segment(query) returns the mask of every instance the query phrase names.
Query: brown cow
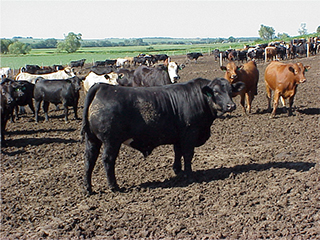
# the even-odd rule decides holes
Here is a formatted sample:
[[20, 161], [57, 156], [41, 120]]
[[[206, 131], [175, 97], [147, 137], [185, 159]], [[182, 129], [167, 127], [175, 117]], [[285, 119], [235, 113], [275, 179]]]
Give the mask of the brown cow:
[[247, 114], [245, 106], [245, 96], [247, 100], [247, 109], [248, 113], [251, 113], [251, 104], [254, 98], [254, 95], [257, 95], [257, 86], [259, 78], [259, 72], [257, 68], [256, 64], [253, 60], [249, 62], [244, 64], [238, 67], [234, 62], [229, 62], [225, 68], [225, 66], [221, 66], [221, 70], [225, 71], [225, 75], [224, 78], [226, 78], [230, 83], [234, 83], [240, 81], [245, 83], [246, 88], [236, 95], [240, 95], [242, 97], [241, 98], [240, 102], [243, 108], [245, 113]]
[[267, 61], [271, 60], [271, 61], [275, 59], [276, 59], [277, 51], [276, 47], [266, 47], [265, 50], [266, 55], [267, 59]]
[[289, 105], [288, 116], [292, 115], [292, 107], [294, 99], [296, 92], [297, 85], [306, 81], [304, 73], [312, 67], [308, 66], [303, 66], [303, 64], [299, 62], [297, 63], [289, 63], [287, 64], [276, 61], [272, 61], [267, 67], [265, 71], [265, 80], [268, 102], [268, 110], [271, 111], [271, 91], [275, 91], [274, 96], [273, 110], [271, 114], [271, 118], [275, 116], [276, 110], [278, 106], [280, 96], [284, 99], [289, 98]]

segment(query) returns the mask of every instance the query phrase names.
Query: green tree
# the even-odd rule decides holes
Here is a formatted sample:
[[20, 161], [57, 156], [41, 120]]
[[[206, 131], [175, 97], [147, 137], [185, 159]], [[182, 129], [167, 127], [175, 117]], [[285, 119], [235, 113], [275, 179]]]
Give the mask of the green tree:
[[13, 41], [8, 39], [1, 39], [0, 48], [1, 46], [1, 53], [3, 54], [7, 54], [9, 51], [9, 45], [13, 43]]
[[301, 23], [300, 26], [299, 30], [298, 28], [298, 32], [300, 35], [304, 35], [308, 34], [307, 28], [307, 24], [305, 23]]
[[71, 53], [75, 52], [79, 49], [81, 45], [82, 35], [81, 33], [77, 34], [71, 32], [66, 36], [65, 37], [64, 41], [58, 43], [57, 46], [57, 51], [59, 52], [66, 51], [67, 53]]
[[235, 38], [232, 36], [231, 35], [228, 39], [228, 41], [232, 43], [235, 42], [236, 42], [236, 38]]
[[298, 28], [298, 33], [301, 35], [306, 35], [307, 33], [306, 23], [301, 23], [299, 30]]
[[274, 28], [272, 27], [261, 25], [261, 26], [258, 32], [259, 32], [259, 36], [264, 40], [270, 40], [274, 38], [275, 32]]
[[277, 37], [280, 39], [283, 39], [291, 37], [286, 33], [278, 33]]
[[320, 33], [320, 27], [319, 25], [316, 31], [319, 35]]
[[30, 52], [31, 51], [31, 47], [28, 45], [18, 41], [17, 41], [13, 42], [13, 43], [9, 45], [8, 49], [10, 54], [26, 54]]

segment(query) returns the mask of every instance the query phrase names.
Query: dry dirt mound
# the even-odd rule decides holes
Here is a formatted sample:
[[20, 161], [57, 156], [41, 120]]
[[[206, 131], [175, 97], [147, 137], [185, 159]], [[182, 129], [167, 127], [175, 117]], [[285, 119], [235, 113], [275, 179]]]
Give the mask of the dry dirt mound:
[[[127, 189], [124, 193], [113, 193], [108, 188], [102, 162], [98, 162], [93, 174], [93, 189], [97, 193], [89, 197], [82, 195], [82, 182], [84, 144], [79, 141], [81, 120], [70, 120], [68, 124], [64, 123], [63, 110], [57, 111], [51, 105], [48, 122], [43, 122], [43, 117], [37, 125], [30, 111], [15, 123], [8, 123], [8, 146], [1, 148], [1, 239], [35, 239], [46, 238], [51, 239], [82, 238], [105, 239], [132, 238], [169, 239], [173, 238], [186, 239], [204, 238], [213, 239], [255, 239], [259, 238], [308, 239], [320, 239], [320, 130], [319, 126], [320, 108], [319, 100], [320, 92], [320, 82], [319, 55], [311, 57], [298, 60], [313, 68], [306, 74], [307, 82], [299, 86], [294, 105], [294, 116], [289, 117], [279, 109], [275, 119], [271, 119], [266, 111], [267, 105], [263, 75], [267, 64], [259, 63], [260, 77], [257, 96], [253, 102], [253, 113], [248, 117], [244, 116], [237, 97], [235, 101], [239, 107], [230, 115], [217, 119], [212, 126], [212, 135], [205, 145], [197, 148], [193, 163], [195, 174], [195, 181], [191, 184], [175, 176], [172, 169], [173, 157], [172, 146], [160, 146], [145, 160], [142, 154], [130, 148], [123, 146], [117, 159], [116, 172], [119, 185]], [[214, 62], [213, 56], [205, 56], [196, 63], [190, 61], [180, 73], [182, 82], [198, 77], [210, 78], [222, 77], [223, 73], [219, 68], [219, 63]], [[180, 63], [186, 60], [184, 56], [177, 56], [172, 58]], [[81, 92], [79, 116], [81, 116], [84, 96]]]

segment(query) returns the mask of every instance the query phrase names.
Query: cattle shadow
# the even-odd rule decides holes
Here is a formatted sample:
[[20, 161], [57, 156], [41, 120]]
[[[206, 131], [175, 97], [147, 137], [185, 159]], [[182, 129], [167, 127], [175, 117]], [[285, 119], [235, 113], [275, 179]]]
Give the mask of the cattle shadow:
[[215, 169], [199, 170], [195, 171], [193, 177], [193, 181], [188, 181], [184, 176], [180, 175], [171, 178], [164, 181], [160, 181], [146, 182], [139, 185], [138, 187], [143, 188], [163, 188], [186, 187], [193, 183], [201, 183], [206, 182], [206, 183], [218, 180], [223, 180], [227, 178], [231, 175], [234, 177], [239, 174], [251, 171], [265, 171], [272, 168], [281, 168], [292, 169], [298, 171], [308, 171], [315, 166], [315, 163], [309, 162], [268, 162], [270, 163], [258, 164], [258, 163], [238, 165], [233, 167], [223, 167]]
[[320, 108], [307, 108], [303, 109], [298, 109], [297, 112], [301, 113], [299, 114], [312, 115], [320, 115]]
[[79, 140], [72, 139], [56, 138], [25, 138], [21, 139], [6, 139], [5, 146], [6, 147], [17, 147], [15, 148], [30, 146], [40, 146], [45, 144], [60, 143], [65, 143], [63, 144], [72, 143], [76, 143], [81, 141]]
[[77, 130], [78, 129], [70, 128], [68, 129], [47, 129], [31, 130], [17, 130], [8, 132], [5, 134], [9, 136], [14, 135], [30, 135], [38, 133], [42, 133], [59, 132], [73, 132]]

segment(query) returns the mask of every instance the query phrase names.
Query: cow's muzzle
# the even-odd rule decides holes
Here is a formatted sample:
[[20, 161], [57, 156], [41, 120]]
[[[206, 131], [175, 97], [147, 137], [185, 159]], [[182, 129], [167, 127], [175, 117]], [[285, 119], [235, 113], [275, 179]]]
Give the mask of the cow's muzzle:
[[236, 109], [236, 105], [233, 103], [229, 104], [227, 104], [226, 107], [226, 111], [229, 112], [234, 111]]

